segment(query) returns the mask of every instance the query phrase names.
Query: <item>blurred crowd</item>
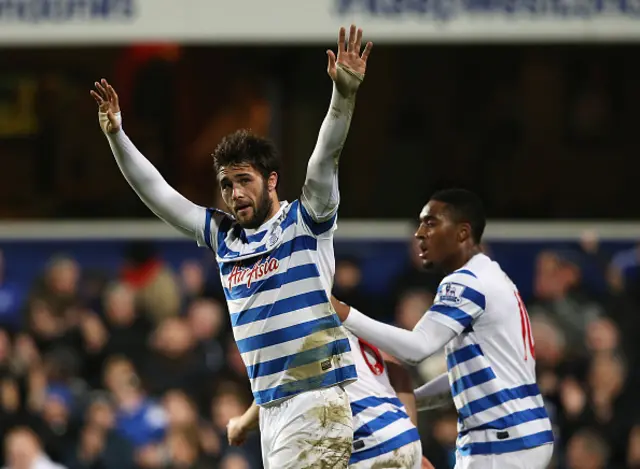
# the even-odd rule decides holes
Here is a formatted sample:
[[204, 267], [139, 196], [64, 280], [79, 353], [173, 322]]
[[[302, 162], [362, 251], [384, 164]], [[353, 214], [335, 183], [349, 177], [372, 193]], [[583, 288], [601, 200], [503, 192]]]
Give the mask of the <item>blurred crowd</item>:
[[[259, 435], [255, 434], [240, 448], [228, 447], [225, 433], [228, 420], [242, 413], [252, 401], [247, 376], [232, 336], [220, 284], [209, 279], [204, 261], [187, 260], [175, 271], [165, 264], [148, 242], [135, 242], [123, 254], [121, 271], [116, 275], [86, 270], [72, 258], [62, 255], [53, 258], [32, 286], [13, 283], [0, 253], [0, 421], [0, 459], [7, 469], [259, 469], [261, 465]], [[554, 469], [640, 469], [640, 407], [636, 406], [636, 394], [640, 388], [637, 363], [640, 356], [640, 344], [635, 337], [640, 301], [640, 248], [614, 253], [603, 252], [595, 237], [586, 236], [579, 250], [540, 251], [534, 267], [534, 294], [528, 303], [535, 343], [539, 382], [557, 435]], [[431, 304], [439, 275], [422, 271], [412, 243], [406, 267], [382, 300], [367, 292], [358, 258], [337, 259], [334, 294], [367, 314], [405, 328], [412, 328]], [[424, 452], [437, 469], [453, 468], [457, 417], [452, 407], [419, 415]], [[442, 354], [409, 369], [417, 385], [447, 370]], [[606, 289], [592, 287], [593, 278], [582, 275], [588, 269], [600, 276]]]

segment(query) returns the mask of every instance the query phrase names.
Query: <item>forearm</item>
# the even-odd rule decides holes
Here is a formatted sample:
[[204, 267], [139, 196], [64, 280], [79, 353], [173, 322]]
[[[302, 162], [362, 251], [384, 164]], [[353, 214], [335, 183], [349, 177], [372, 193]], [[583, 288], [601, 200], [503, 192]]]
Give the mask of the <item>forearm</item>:
[[334, 84], [330, 107], [321, 127], [316, 145], [309, 160], [306, 178], [302, 192], [302, 201], [309, 214], [317, 221], [323, 221], [330, 218], [335, 212], [339, 203], [338, 174], [338, 164], [341, 153], [346, 140], [355, 106], [355, 94], [350, 97], [342, 96]]
[[251, 405], [245, 412], [241, 417], [243, 427], [247, 430], [251, 430], [256, 429], [259, 425], [259, 407], [254, 400]]
[[443, 373], [414, 391], [416, 405], [418, 410], [422, 411], [423, 410], [433, 409], [446, 406], [452, 402], [451, 392], [450, 389], [448, 375], [447, 373]]
[[412, 422], [417, 426], [417, 411], [412, 379], [406, 369], [392, 357], [384, 352], [382, 352], [386, 365], [390, 383], [397, 395], [399, 399], [403, 404]]
[[417, 364], [435, 353], [439, 350], [455, 336], [454, 331], [436, 322], [423, 317], [416, 327], [411, 331], [403, 329], [376, 321], [366, 316], [352, 307], [344, 325], [355, 334], [384, 351], [405, 362], [412, 364]]
[[115, 134], [107, 134], [109, 143], [118, 165], [127, 181], [147, 207], [160, 218], [186, 235], [196, 238], [196, 232], [200, 224], [204, 223], [205, 215], [205, 209], [191, 202], [176, 191], [168, 184], [157, 170], [142, 154], [124, 132], [122, 129]]

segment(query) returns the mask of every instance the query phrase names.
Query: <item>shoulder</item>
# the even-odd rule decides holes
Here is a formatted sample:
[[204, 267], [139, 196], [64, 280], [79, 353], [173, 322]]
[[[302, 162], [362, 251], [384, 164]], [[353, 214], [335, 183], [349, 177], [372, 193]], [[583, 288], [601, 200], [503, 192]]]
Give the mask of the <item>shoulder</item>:
[[236, 223], [235, 217], [229, 213], [219, 209], [215, 208], [206, 208], [206, 213], [207, 219], [211, 221], [215, 221], [219, 223], [225, 221], [230, 224]]
[[441, 282], [437, 290], [436, 301], [440, 303], [449, 303], [454, 305], [459, 304], [466, 300], [471, 301], [484, 308], [486, 303], [485, 296], [485, 289], [482, 282], [479, 277], [478, 273], [468, 269], [460, 269], [446, 276]]
[[319, 218], [318, 216], [313, 214], [307, 206], [299, 199], [294, 202], [294, 203], [300, 215], [300, 220], [308, 232], [314, 236], [320, 238], [325, 238], [333, 236], [333, 232], [337, 227], [337, 210], [332, 212], [326, 217]]
[[478, 273], [468, 269], [462, 268], [444, 277], [440, 283], [438, 289], [439, 293], [446, 289], [451, 293], [463, 290], [465, 288], [472, 288], [479, 291], [483, 290], [482, 282]]

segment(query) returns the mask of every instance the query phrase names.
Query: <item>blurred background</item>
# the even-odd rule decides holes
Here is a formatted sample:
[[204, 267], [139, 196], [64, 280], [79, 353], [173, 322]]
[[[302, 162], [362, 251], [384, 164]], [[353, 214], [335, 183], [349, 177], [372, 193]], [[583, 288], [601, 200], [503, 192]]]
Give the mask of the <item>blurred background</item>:
[[[96, 107], [88, 92], [94, 81], [105, 76], [120, 93], [126, 131], [173, 186], [197, 203], [222, 208], [209, 156], [222, 136], [244, 126], [275, 140], [284, 161], [281, 198], [296, 199], [331, 92], [324, 50], [334, 46], [338, 27], [355, 21], [375, 45], [341, 164], [342, 204], [336, 242], [335, 296], [374, 317], [410, 329], [430, 306], [439, 277], [421, 272], [411, 237], [419, 210], [433, 191], [450, 186], [468, 187], [483, 196], [490, 219], [485, 248], [518, 284], [529, 309], [536, 346], [538, 377], [557, 436], [554, 469], [640, 469], [639, 343], [640, 303], [640, 227], [636, 189], [640, 143], [636, 134], [640, 101], [640, 7], [632, 1], [473, 0], [271, 0], [0, 0], [0, 441], [0, 459], [7, 468], [128, 469], [260, 469], [259, 435], [240, 448], [228, 448], [224, 429], [229, 419], [244, 412], [251, 399], [246, 373], [233, 340], [213, 256], [154, 219], [122, 178], [97, 123]], [[424, 453], [438, 469], [453, 468], [456, 428], [454, 409], [420, 414]], [[417, 386], [446, 370], [442, 355], [410, 370]]]

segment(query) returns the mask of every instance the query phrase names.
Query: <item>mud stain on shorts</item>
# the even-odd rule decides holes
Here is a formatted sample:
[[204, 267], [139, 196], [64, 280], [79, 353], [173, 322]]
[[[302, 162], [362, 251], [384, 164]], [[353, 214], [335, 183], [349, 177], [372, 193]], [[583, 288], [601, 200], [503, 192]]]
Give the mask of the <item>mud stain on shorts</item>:
[[387, 458], [381, 457], [381, 460], [374, 463], [370, 469], [390, 469], [394, 468], [401, 469], [410, 469], [414, 468], [417, 462], [416, 460], [417, 456], [414, 452], [401, 454], [400, 448], [393, 451]]
[[[332, 402], [325, 405], [312, 408], [308, 413], [308, 417], [318, 421], [319, 425], [319, 433], [317, 438], [308, 438], [300, 440], [301, 450], [298, 459], [301, 468], [308, 469], [314, 469], [347, 468], [352, 449], [352, 419], [350, 407], [339, 402]], [[345, 436], [331, 436], [341, 434]]]
[[352, 426], [352, 413], [349, 405], [341, 402], [330, 402], [325, 405], [315, 407], [309, 410], [308, 414], [310, 418], [314, 418], [319, 422], [322, 429], [330, 430], [337, 425], [343, 425]]

